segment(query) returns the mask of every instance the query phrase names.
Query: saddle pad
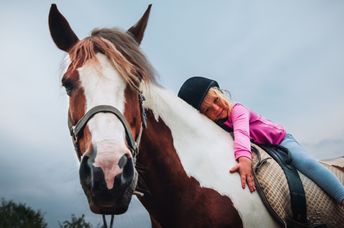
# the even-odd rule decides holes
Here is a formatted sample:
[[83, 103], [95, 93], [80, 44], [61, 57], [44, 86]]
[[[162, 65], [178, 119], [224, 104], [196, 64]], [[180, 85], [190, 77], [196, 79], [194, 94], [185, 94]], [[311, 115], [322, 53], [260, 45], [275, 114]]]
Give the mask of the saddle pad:
[[[258, 192], [267, 208], [277, 220], [286, 226], [285, 219], [293, 217], [291, 208], [289, 186], [288, 188], [287, 180], [282, 169], [263, 149], [256, 145], [252, 144], [259, 152], [262, 160], [268, 158], [265, 163], [260, 166], [256, 172], [255, 169], [259, 161], [259, 157], [256, 153], [252, 153], [252, 159], [254, 174]], [[300, 177], [304, 187], [307, 206], [307, 217], [310, 224], [325, 224], [329, 227], [344, 227], [344, 209], [336, 204], [336, 202], [325, 193], [313, 182], [301, 173], [299, 172]], [[324, 165], [338, 177], [342, 184], [344, 184], [344, 172], [332, 166], [332, 164], [339, 167], [344, 167], [344, 158], [341, 158], [334, 161], [321, 162]]]

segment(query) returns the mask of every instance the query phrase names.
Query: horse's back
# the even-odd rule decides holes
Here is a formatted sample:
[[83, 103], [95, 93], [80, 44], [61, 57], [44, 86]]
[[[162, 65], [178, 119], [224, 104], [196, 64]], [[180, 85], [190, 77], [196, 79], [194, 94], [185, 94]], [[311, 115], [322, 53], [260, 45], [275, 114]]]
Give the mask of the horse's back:
[[[289, 218], [293, 218], [293, 213], [291, 208], [290, 189], [289, 191], [287, 180], [281, 167], [272, 159], [267, 160], [270, 156], [263, 150], [257, 147], [262, 160], [266, 159], [266, 162], [258, 168], [255, 174], [258, 179], [261, 193], [265, 195], [265, 201], [276, 216], [285, 221]], [[307, 208], [307, 218], [310, 224], [325, 224], [329, 227], [341, 227], [344, 222], [344, 209], [339, 207], [336, 202], [332, 199], [311, 180], [300, 172], [299, 175], [304, 189]], [[344, 157], [320, 162], [337, 176], [340, 182], [344, 185]], [[253, 160], [254, 164], [258, 164], [258, 157], [254, 153]]]
[[344, 157], [340, 157], [338, 158], [327, 160], [321, 160], [320, 162], [330, 169], [331, 171], [335, 173], [342, 183], [344, 182], [343, 175], [344, 177]]

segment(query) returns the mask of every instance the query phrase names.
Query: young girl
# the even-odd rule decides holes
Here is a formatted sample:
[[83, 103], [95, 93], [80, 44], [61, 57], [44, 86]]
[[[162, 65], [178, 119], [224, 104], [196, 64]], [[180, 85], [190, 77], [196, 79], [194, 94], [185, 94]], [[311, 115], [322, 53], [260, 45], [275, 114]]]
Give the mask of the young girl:
[[291, 135], [287, 133], [281, 125], [274, 123], [249, 109], [239, 103], [235, 103], [227, 98], [220, 89], [217, 81], [202, 77], [193, 77], [184, 82], [178, 94], [178, 96], [212, 120], [219, 124], [223, 124], [233, 130], [234, 136], [234, 154], [238, 164], [230, 169], [230, 173], [239, 172], [243, 190], [247, 184], [251, 192], [255, 191], [255, 187], [252, 169], [250, 141], [260, 144], [278, 144], [288, 149], [292, 159], [292, 163], [297, 169], [316, 183], [342, 206], [344, 206], [344, 187], [339, 181], [336, 176], [309, 155]]

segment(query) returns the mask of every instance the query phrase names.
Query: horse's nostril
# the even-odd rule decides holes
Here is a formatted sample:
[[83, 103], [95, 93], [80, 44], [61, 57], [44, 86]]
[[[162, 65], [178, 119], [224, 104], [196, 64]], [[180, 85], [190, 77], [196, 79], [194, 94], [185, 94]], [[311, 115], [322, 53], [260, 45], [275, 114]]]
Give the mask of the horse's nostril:
[[118, 166], [122, 169], [126, 164], [128, 160], [127, 156], [125, 155], [123, 155], [120, 159], [118, 163]]

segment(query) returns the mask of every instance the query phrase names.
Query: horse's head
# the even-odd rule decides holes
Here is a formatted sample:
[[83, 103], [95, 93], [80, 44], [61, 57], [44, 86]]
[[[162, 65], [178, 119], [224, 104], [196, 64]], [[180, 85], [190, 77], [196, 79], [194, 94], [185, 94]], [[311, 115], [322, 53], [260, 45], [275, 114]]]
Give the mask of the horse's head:
[[65, 88], [69, 97], [69, 107], [68, 114], [69, 126], [77, 154], [80, 160], [80, 181], [88, 199], [90, 207], [93, 212], [106, 214], [113, 213], [117, 214], [124, 213], [127, 209], [137, 182], [137, 173], [135, 169], [135, 155], [137, 147], [135, 140], [140, 138], [144, 119], [141, 99], [140, 82], [151, 80], [153, 76], [151, 67], [139, 48], [149, 16], [150, 6], [137, 24], [125, 32], [113, 29], [101, 29], [93, 31], [91, 35], [80, 41], [56, 6], [52, 5], [49, 15], [49, 24], [51, 35], [57, 47], [68, 53], [67, 58], [68, 62], [62, 78], [62, 84]]

